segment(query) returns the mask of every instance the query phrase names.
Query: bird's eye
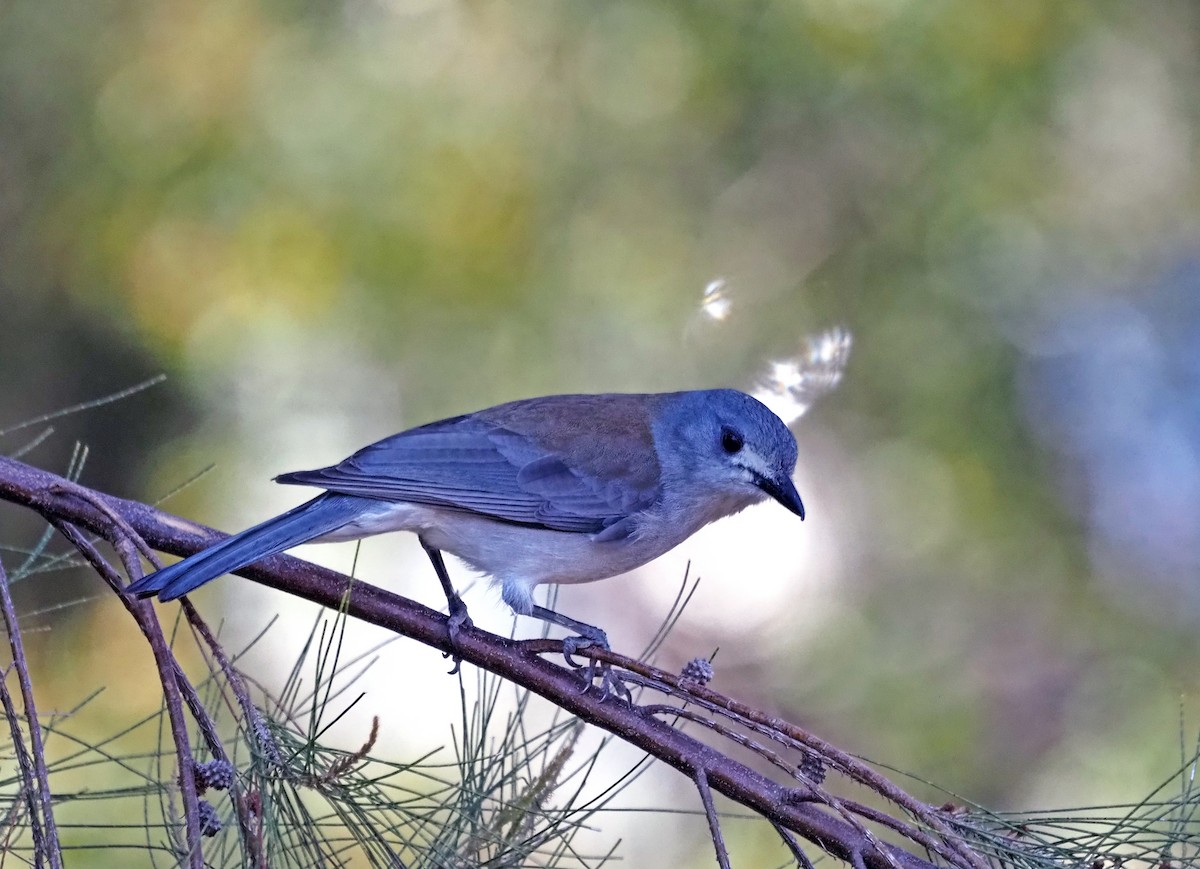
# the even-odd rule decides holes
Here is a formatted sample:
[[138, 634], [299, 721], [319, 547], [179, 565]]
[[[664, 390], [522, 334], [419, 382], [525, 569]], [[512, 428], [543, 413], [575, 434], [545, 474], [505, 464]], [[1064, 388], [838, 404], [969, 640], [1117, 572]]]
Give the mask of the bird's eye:
[[740, 451], [744, 444], [742, 436], [737, 432], [730, 428], [726, 427], [722, 429], [721, 438], [721, 445], [725, 452], [729, 454], [734, 454]]

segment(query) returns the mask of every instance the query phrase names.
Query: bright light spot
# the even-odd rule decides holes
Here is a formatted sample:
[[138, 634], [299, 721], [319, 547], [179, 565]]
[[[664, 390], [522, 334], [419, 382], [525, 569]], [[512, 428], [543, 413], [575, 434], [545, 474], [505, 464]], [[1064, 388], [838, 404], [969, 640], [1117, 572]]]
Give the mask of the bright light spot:
[[727, 281], [723, 278], [716, 278], [708, 283], [703, 292], [700, 307], [701, 314], [714, 321], [720, 322], [726, 320], [732, 311], [732, 300], [727, 291]]
[[793, 360], [772, 363], [770, 379], [782, 388], [789, 389], [797, 387], [803, 381], [803, 374], [798, 363]]
[[789, 425], [805, 414], [818, 399], [834, 389], [840, 383], [852, 344], [852, 334], [844, 328], [837, 327], [807, 338], [800, 353], [789, 359], [772, 362], [769, 371], [754, 391], [754, 396], [769, 407]]

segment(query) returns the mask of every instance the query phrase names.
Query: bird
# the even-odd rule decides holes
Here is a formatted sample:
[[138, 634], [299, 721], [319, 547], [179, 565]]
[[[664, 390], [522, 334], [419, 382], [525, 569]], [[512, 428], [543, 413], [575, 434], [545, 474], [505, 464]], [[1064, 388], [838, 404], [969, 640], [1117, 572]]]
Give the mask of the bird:
[[303, 543], [346, 541], [398, 530], [414, 532], [431, 562], [448, 601], [451, 648], [471, 619], [448, 574], [442, 553], [451, 553], [498, 585], [502, 599], [517, 614], [535, 617], [575, 632], [564, 640], [566, 659], [589, 644], [609, 648], [604, 630], [534, 603], [534, 588], [545, 583], [586, 583], [626, 573], [671, 550], [706, 525], [770, 497], [803, 520], [806, 510], [792, 480], [799, 450], [788, 425], [756, 398], [731, 388], [660, 393], [567, 394], [528, 398], [422, 425], [385, 438], [326, 468], [281, 474], [276, 482], [324, 489], [315, 498], [131, 583], [129, 593], [171, 601], [218, 577]]

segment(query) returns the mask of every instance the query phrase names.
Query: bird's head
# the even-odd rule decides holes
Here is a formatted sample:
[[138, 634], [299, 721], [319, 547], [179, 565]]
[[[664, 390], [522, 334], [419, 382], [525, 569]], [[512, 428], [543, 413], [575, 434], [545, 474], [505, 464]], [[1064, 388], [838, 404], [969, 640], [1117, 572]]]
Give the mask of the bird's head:
[[730, 506], [723, 513], [733, 512], [769, 496], [804, 519], [804, 506], [792, 480], [797, 458], [797, 445], [794, 437], [783, 421], [759, 401], [741, 391], [725, 389], [677, 393], [665, 404], [655, 428], [655, 438], [665, 478], [670, 484], [720, 499]]

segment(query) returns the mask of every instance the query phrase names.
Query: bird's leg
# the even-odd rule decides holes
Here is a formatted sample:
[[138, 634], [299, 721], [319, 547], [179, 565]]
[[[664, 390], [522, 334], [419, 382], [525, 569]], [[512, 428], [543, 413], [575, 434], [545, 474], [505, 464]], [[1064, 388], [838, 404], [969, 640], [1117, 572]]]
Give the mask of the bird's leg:
[[571, 657], [581, 648], [594, 645], [606, 650], [610, 648], [606, 634], [602, 629], [576, 620], [550, 609], [537, 605], [533, 605], [530, 615], [541, 620], [552, 623], [576, 632], [577, 636], [569, 636], [563, 640], [564, 655], [571, 666], [580, 667]]
[[[452, 584], [440, 550], [429, 545], [424, 540], [419, 538], [422, 546], [430, 560], [440, 581], [447, 599], [449, 616], [448, 629], [451, 647], [456, 649], [459, 632], [462, 626], [472, 627], [472, 623], [466, 606]], [[461, 659], [455, 654], [453, 667], [450, 673], [454, 674], [460, 669]], [[443, 657], [451, 657], [451, 653], [447, 652]]]

